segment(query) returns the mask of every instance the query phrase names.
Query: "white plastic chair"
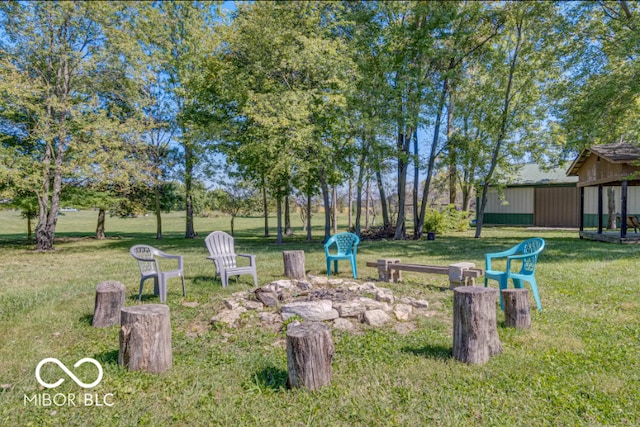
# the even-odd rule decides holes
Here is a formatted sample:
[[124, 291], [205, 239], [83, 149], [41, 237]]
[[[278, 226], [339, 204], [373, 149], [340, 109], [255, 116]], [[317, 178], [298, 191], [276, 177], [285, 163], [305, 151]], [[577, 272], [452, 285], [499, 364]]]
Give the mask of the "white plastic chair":
[[[160, 302], [165, 304], [167, 291], [167, 279], [174, 277], [180, 277], [182, 281], [183, 294], [186, 298], [186, 291], [184, 279], [183, 258], [181, 255], [171, 255], [151, 246], [145, 245], [136, 245], [130, 248], [130, 255], [137, 260], [140, 270], [141, 275], [139, 293], [139, 301], [141, 299], [144, 281], [150, 278], [154, 278], [154, 295], [160, 295]], [[161, 271], [159, 259], [174, 259], [178, 261], [178, 269], [166, 271]]]
[[[207, 259], [212, 260], [216, 268], [216, 276], [220, 276], [223, 288], [228, 286], [228, 280], [230, 276], [238, 276], [244, 274], [252, 274], [255, 288], [258, 286], [257, 277], [255, 255], [245, 254], [235, 254], [234, 238], [225, 232], [219, 231], [214, 231], [206, 237], [205, 242], [210, 255]], [[249, 262], [248, 266], [238, 266], [236, 261], [238, 257], [248, 258]]]

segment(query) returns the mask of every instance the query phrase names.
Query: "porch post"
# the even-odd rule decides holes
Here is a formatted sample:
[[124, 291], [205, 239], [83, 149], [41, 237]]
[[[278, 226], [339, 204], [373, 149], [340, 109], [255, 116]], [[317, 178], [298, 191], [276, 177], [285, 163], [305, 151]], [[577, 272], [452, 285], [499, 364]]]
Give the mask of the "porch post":
[[621, 182], [621, 217], [620, 238], [627, 238], [627, 189], [628, 191], [627, 185], [627, 181], [625, 180]]
[[580, 236], [581, 240], [583, 238], [582, 233], [584, 230], [584, 187], [580, 187], [580, 196], [579, 217], [579, 224]]
[[598, 234], [602, 234], [603, 228], [603, 187], [601, 183], [599, 186], [598, 184], [598, 199], [597, 203], [598, 223], [598, 227], [597, 232]]

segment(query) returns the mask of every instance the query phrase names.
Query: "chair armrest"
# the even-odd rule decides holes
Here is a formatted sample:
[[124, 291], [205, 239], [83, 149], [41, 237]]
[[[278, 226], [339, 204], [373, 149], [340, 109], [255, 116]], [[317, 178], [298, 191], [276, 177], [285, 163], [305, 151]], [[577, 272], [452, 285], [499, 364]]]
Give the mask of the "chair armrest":
[[247, 258], [249, 258], [249, 261], [251, 266], [255, 265], [255, 261], [256, 255], [250, 254], [236, 254], [236, 256]]
[[496, 253], [489, 253], [485, 254], [485, 266], [486, 270], [491, 270], [491, 260], [495, 258], [504, 258], [512, 255], [516, 253], [516, 248], [511, 248], [511, 249], [504, 251]]
[[507, 259], [506, 273], [509, 274], [511, 270], [511, 262], [514, 260], [521, 260], [523, 261], [529, 258], [537, 257], [540, 251], [535, 252], [517, 255], [508, 256]]
[[158, 251], [157, 255], [162, 258], [167, 259], [174, 259], [178, 261], [178, 270], [183, 270], [183, 256], [181, 255], [173, 255], [165, 253], [161, 251]]

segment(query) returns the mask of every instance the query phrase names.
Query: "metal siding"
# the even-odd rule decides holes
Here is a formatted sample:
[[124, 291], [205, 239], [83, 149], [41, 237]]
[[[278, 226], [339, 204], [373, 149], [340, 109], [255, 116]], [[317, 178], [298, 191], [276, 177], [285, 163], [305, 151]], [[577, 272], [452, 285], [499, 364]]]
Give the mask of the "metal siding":
[[536, 226], [545, 227], [578, 227], [578, 196], [577, 187], [540, 187], [535, 189], [535, 209], [534, 222]]
[[516, 214], [494, 213], [485, 213], [484, 216], [483, 224], [488, 225], [511, 225], [526, 226], [530, 226], [534, 225], [533, 220], [533, 214]]
[[[584, 192], [585, 196], [585, 211], [585, 218], [587, 214], [593, 214], [597, 216], [597, 187], [586, 187]], [[627, 211], [630, 215], [633, 212], [640, 212], [640, 187], [635, 186], [631, 187], [628, 187], [627, 196]], [[621, 193], [621, 187], [615, 187], [615, 200], [616, 212], [621, 212], [621, 203], [620, 199]], [[607, 187], [603, 187], [603, 206], [604, 214], [607, 213], [608, 200], [607, 191]]]
[[504, 189], [504, 200], [500, 199], [497, 191], [493, 189], [489, 191], [487, 199], [487, 206], [484, 213], [516, 214], [533, 214], [534, 196], [534, 187], [520, 187], [518, 188], [508, 188]]

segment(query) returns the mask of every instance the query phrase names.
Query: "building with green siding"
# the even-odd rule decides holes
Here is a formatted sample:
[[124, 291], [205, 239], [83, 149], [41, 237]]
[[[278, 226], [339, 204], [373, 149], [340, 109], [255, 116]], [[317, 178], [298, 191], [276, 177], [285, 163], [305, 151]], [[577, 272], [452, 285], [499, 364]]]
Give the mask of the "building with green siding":
[[[522, 166], [517, 176], [512, 179], [501, 191], [492, 188], [489, 193], [483, 220], [483, 225], [523, 226], [579, 228], [579, 193], [577, 185], [578, 181], [578, 176], [567, 176], [567, 168], [557, 168], [547, 171], [543, 170], [536, 164], [530, 163]], [[585, 188], [584, 227], [596, 227], [598, 222], [597, 213], [597, 187]], [[640, 187], [630, 187], [628, 195], [628, 208], [630, 214], [640, 214]], [[613, 187], [616, 212], [620, 212], [620, 186]], [[608, 201], [606, 190], [604, 200], [605, 212]], [[606, 224], [607, 217], [606, 212], [604, 218]]]

